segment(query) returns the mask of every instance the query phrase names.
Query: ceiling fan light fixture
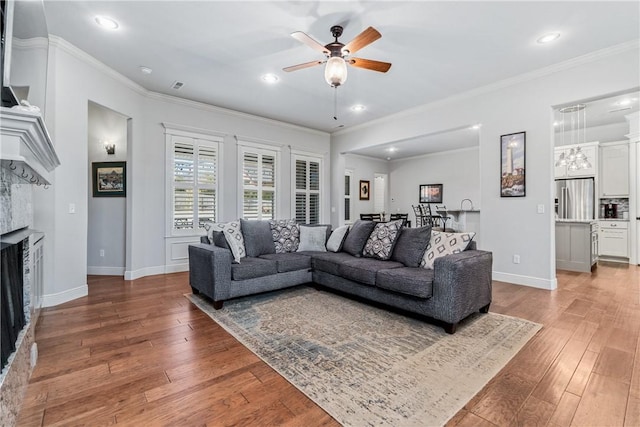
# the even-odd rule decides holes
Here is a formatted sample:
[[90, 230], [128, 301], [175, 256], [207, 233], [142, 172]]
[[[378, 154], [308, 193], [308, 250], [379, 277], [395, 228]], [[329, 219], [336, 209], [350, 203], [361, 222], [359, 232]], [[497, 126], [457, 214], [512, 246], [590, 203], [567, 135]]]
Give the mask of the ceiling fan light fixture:
[[347, 68], [345, 60], [341, 57], [335, 56], [328, 59], [326, 64], [325, 71], [325, 79], [328, 84], [333, 87], [337, 87], [345, 83], [347, 79]]

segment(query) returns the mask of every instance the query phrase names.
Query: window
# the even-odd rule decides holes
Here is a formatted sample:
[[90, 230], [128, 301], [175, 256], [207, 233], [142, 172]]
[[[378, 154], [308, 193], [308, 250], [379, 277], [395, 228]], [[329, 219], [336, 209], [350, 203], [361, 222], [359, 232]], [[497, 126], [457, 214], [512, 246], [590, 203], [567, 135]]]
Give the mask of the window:
[[343, 218], [346, 223], [351, 223], [351, 194], [352, 190], [351, 187], [353, 172], [350, 170], [346, 170], [344, 178], [345, 182], [344, 183], [345, 187], [344, 192], [344, 218]]
[[171, 176], [168, 185], [169, 220], [171, 234], [192, 234], [203, 228], [205, 222], [210, 221], [215, 222], [217, 218], [218, 194], [218, 164], [220, 139], [214, 140], [211, 136], [202, 135], [203, 139], [187, 136], [182, 132], [181, 136], [167, 133], [167, 156]]
[[297, 222], [313, 224], [319, 224], [321, 217], [321, 174], [322, 158], [310, 155], [300, 155], [294, 154], [292, 157], [293, 165], [292, 169], [294, 175], [293, 180], [295, 184], [293, 198], [295, 202], [294, 211], [293, 215]]
[[241, 145], [239, 148], [241, 162], [242, 180], [242, 205], [241, 210], [243, 218], [254, 220], [276, 219], [276, 202], [277, 150], [258, 148], [252, 145]]

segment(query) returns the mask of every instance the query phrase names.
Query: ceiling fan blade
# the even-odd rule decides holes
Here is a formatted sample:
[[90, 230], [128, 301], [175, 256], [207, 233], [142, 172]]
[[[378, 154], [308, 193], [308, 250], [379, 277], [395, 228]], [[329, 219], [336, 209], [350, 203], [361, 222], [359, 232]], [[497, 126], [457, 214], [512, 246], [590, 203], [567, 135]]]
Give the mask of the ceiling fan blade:
[[351, 58], [346, 61], [353, 67], [363, 68], [384, 73], [385, 73], [389, 70], [392, 64], [387, 62], [378, 61], [360, 58]]
[[294, 71], [319, 65], [325, 62], [326, 61], [314, 60], [316, 61], [311, 61], [309, 62], [291, 66], [283, 68], [283, 71], [288, 72]]
[[300, 31], [292, 32], [291, 36], [297, 40], [307, 45], [312, 48], [321, 52], [325, 54], [325, 55], [330, 53], [325, 47], [305, 33]]
[[344, 46], [343, 51], [348, 49], [349, 54], [353, 54], [364, 47], [382, 37], [381, 35], [377, 30], [372, 27], [369, 27]]

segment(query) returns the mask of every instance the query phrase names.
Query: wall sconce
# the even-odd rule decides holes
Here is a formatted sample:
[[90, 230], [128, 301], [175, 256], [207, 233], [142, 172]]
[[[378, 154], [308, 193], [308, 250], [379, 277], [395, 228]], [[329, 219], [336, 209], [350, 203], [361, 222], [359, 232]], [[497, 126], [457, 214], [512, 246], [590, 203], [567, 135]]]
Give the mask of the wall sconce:
[[112, 143], [108, 141], [104, 141], [104, 147], [108, 155], [114, 155], [115, 153], [115, 147], [116, 147], [115, 143]]

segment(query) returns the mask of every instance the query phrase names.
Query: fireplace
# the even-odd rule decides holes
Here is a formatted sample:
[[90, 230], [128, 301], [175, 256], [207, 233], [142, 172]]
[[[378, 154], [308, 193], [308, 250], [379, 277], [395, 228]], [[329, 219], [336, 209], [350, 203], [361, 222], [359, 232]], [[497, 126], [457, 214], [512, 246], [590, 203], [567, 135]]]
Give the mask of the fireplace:
[[16, 344], [18, 340], [18, 336], [26, 324], [24, 301], [24, 273], [25, 269], [24, 256], [24, 240], [16, 244], [9, 244], [0, 251], [1, 273], [0, 288], [1, 303], [0, 307], [1, 351], [1, 365], [3, 369], [7, 363], [9, 357], [16, 349]]

